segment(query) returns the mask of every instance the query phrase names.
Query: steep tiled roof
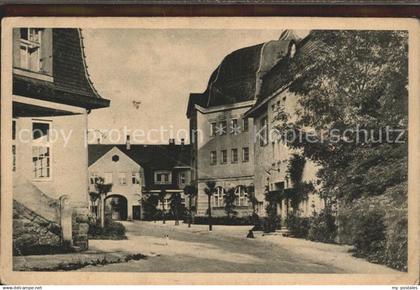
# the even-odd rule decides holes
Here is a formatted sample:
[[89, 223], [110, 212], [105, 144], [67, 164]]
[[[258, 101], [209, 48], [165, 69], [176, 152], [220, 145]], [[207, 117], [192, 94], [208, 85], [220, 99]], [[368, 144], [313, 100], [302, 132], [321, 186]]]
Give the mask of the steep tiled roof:
[[85, 61], [85, 57], [83, 43], [83, 39], [81, 33], [78, 29], [53, 29], [53, 65], [54, 81], [57, 89], [93, 98], [101, 98], [94, 88], [90, 80]]
[[147, 167], [157, 169], [170, 169], [176, 166], [190, 166], [191, 149], [190, 145], [140, 145], [136, 144], [130, 145], [130, 149], [127, 149], [125, 144], [92, 144], [88, 146], [88, 165], [91, 165], [113, 148], [116, 147], [137, 163], [143, 167]]
[[53, 53], [52, 57], [53, 61], [53, 82], [22, 76], [15, 73], [13, 77], [13, 93], [19, 95], [82, 107], [90, 109], [105, 107], [109, 106], [109, 100], [103, 99], [96, 91], [88, 75], [83, 48], [83, 42], [80, 30], [71, 28], [53, 28]]

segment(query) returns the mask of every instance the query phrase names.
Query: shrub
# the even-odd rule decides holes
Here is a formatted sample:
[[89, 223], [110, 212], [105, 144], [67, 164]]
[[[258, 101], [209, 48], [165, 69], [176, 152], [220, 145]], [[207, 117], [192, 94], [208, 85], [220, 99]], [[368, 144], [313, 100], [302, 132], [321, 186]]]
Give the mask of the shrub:
[[314, 213], [310, 220], [310, 226], [308, 232], [308, 239], [314, 241], [324, 242], [329, 243], [334, 243], [337, 231], [335, 223], [335, 218], [330, 210], [327, 208], [318, 213]]
[[350, 204], [344, 204], [340, 207], [339, 216], [339, 233], [340, 241], [342, 241], [344, 236], [346, 242], [350, 241], [353, 246], [354, 256], [363, 257], [372, 262], [384, 264], [399, 270], [407, 271], [407, 206], [404, 185], [391, 189], [382, 195], [378, 196], [357, 199]]
[[105, 220], [105, 224], [104, 228], [101, 228], [99, 223], [93, 223], [89, 224], [89, 229], [88, 234], [90, 239], [109, 239], [116, 240], [125, 239], [127, 238], [125, 234], [126, 232], [124, 225], [118, 222], [113, 221], [109, 216], [106, 216]]
[[355, 256], [364, 257], [368, 260], [372, 262], [379, 263], [382, 259], [383, 254], [385, 245], [385, 234], [384, 215], [381, 211], [377, 210], [369, 210], [359, 216], [359, 218], [354, 220], [353, 229], [353, 240], [354, 250]]
[[407, 271], [407, 260], [408, 256], [407, 251], [408, 238], [408, 233], [407, 212], [403, 210], [395, 210], [389, 213], [389, 218], [384, 222], [387, 226], [386, 239], [385, 250], [384, 248], [385, 264], [396, 269]]
[[[215, 225], [254, 225], [252, 216], [240, 217], [233, 217], [229, 218], [226, 216], [222, 216], [220, 217], [212, 217], [212, 224]], [[194, 219], [193, 223], [196, 224], [208, 224], [208, 217], [206, 216], [196, 216]], [[184, 220], [185, 223], [189, 221], [185, 220]]]
[[287, 224], [290, 232], [291, 236], [298, 238], [307, 238], [310, 226], [310, 219], [306, 217], [301, 217], [293, 215], [289, 215]]

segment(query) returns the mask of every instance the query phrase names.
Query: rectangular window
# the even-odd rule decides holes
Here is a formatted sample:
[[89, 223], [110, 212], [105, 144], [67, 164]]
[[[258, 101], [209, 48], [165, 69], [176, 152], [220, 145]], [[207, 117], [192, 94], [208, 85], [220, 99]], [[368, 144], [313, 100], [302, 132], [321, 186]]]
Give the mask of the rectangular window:
[[171, 172], [169, 171], [155, 171], [154, 176], [155, 184], [171, 184], [172, 182]]
[[122, 185], [127, 185], [127, 174], [124, 172], [119, 172], [118, 176], [119, 184]]
[[249, 147], [243, 147], [242, 150], [242, 161], [244, 162], [248, 162], [249, 160]]
[[221, 150], [221, 164], [223, 164], [227, 163], [227, 150]]
[[140, 184], [140, 173], [138, 172], [132, 172], [132, 178], [131, 176], [133, 186], [135, 184]]
[[231, 154], [232, 154], [231, 158], [231, 162], [233, 163], [237, 163], [238, 161], [238, 150], [239, 149], [235, 148], [231, 150]]
[[113, 173], [111, 172], [105, 172], [104, 175], [104, 183], [107, 184], [112, 184], [113, 182]]
[[35, 120], [32, 124], [32, 151], [33, 173], [33, 178], [38, 179], [50, 178], [51, 174], [50, 169], [51, 161], [49, 133], [50, 129], [50, 123], [45, 121], [41, 122]]
[[217, 152], [215, 151], [211, 151], [210, 154], [210, 163], [211, 165], [215, 165], [217, 162]]
[[258, 133], [260, 134], [260, 145], [263, 146], [267, 144], [268, 144], [268, 120], [266, 115], [265, 117], [261, 119], [260, 125], [260, 129]]
[[210, 124], [210, 136], [216, 136], [216, 133], [217, 123], [213, 122]]
[[221, 121], [220, 124], [220, 135], [226, 135], [227, 131], [227, 122], [225, 121]]
[[242, 131], [244, 132], [248, 131], [249, 126], [249, 122], [248, 118], [244, 118], [243, 121]]
[[41, 48], [41, 37], [42, 29], [34, 28], [20, 28], [20, 66], [21, 68], [37, 72], [41, 71], [40, 70], [41, 54], [40, 50]]
[[235, 135], [240, 133], [240, 128], [238, 124], [238, 119], [231, 119], [230, 124], [230, 133]]

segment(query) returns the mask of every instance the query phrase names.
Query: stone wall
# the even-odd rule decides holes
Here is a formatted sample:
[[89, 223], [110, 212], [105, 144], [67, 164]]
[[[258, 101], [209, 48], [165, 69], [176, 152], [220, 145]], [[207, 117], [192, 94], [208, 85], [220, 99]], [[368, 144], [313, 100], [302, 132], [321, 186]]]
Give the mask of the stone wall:
[[77, 251], [83, 251], [88, 249], [88, 229], [89, 231], [88, 208], [78, 208], [73, 211], [72, 220], [72, 231], [73, 249]]

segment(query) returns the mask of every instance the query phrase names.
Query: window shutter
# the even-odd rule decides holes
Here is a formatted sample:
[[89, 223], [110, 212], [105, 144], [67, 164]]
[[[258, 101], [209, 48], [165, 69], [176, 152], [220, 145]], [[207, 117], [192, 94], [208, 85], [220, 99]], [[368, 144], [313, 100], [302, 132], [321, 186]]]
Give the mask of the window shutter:
[[53, 35], [52, 30], [51, 28], [47, 28], [42, 31], [41, 38], [41, 51], [40, 66], [41, 72], [45, 73], [52, 76], [53, 72], [53, 62], [52, 64], [53, 58], [53, 44]]

